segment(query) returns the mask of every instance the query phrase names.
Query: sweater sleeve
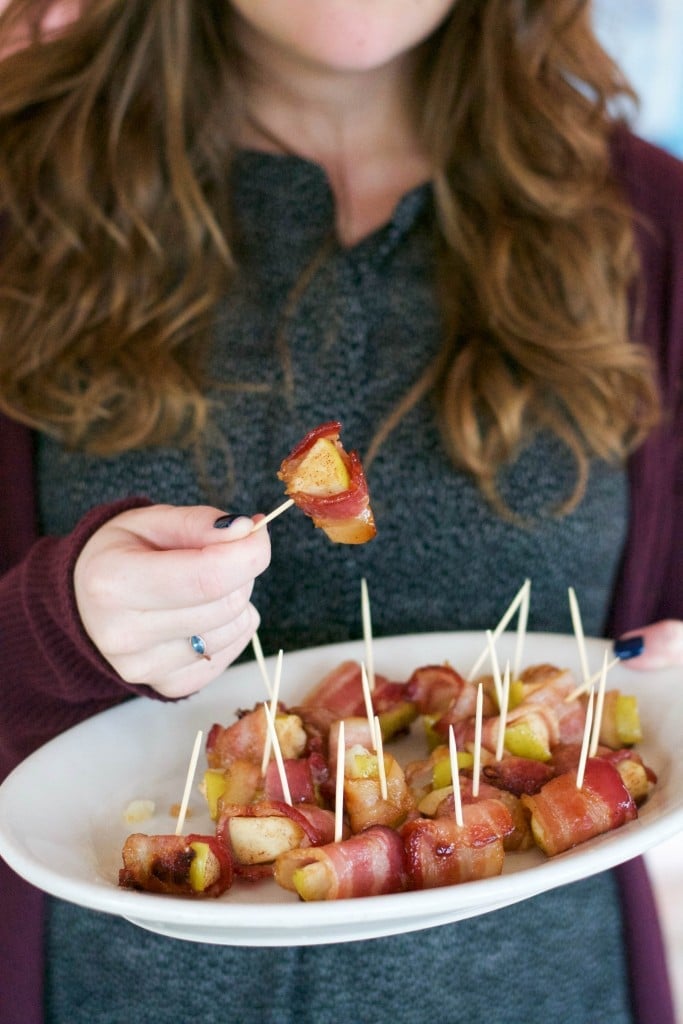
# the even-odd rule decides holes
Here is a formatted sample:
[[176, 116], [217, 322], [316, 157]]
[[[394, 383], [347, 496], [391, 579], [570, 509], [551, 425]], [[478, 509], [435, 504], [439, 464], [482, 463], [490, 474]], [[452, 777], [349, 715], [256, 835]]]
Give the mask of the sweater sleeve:
[[643, 292], [641, 298], [640, 339], [650, 351], [658, 369], [663, 411], [662, 422], [631, 458], [629, 466], [630, 507], [628, 536], [607, 629], [610, 636], [665, 618], [683, 618], [683, 543], [680, 536], [683, 519], [683, 220], [679, 214], [683, 196], [683, 162], [626, 132], [617, 135], [614, 148], [615, 168], [627, 196], [636, 213], [637, 236], [641, 255]]
[[82, 720], [136, 694], [157, 695], [150, 688], [126, 684], [100, 654], [83, 629], [77, 609], [73, 584], [73, 570], [78, 556], [88, 538], [109, 519], [125, 509], [149, 504], [147, 499], [136, 498], [97, 507], [85, 516], [71, 534], [62, 538], [44, 537], [34, 543], [24, 558], [0, 579], [0, 662], [2, 666], [2, 699], [0, 703], [0, 778], [4, 777], [18, 762], [54, 736]]

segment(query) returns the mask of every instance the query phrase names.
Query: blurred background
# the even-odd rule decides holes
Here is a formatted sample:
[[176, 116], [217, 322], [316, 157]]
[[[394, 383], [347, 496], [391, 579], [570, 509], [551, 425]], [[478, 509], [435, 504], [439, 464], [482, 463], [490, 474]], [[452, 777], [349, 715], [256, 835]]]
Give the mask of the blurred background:
[[[634, 126], [638, 133], [683, 158], [683, 0], [593, 0], [595, 26], [603, 45], [622, 67], [641, 97], [641, 107]], [[683, 1024], [683, 833], [648, 852], [646, 859], [652, 876], [664, 928], [679, 1020]]]
[[679, 0], [593, 0], [595, 26], [603, 45], [622, 67], [641, 97], [642, 106], [635, 126], [640, 134], [666, 148], [683, 158], [683, 3]]

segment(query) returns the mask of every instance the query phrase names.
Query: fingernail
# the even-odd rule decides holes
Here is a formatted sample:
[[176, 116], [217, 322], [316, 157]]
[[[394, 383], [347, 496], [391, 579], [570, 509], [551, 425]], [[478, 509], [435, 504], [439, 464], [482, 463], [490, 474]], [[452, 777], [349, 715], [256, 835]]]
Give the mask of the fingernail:
[[638, 656], [642, 654], [645, 648], [645, 641], [643, 635], [636, 635], [619, 639], [614, 642], [613, 649], [616, 656], [622, 660], [627, 660]]
[[246, 514], [240, 513], [234, 514], [225, 514], [216, 519], [213, 525], [218, 529], [223, 529], [227, 528], [234, 523], [237, 519], [244, 518], [249, 518]]

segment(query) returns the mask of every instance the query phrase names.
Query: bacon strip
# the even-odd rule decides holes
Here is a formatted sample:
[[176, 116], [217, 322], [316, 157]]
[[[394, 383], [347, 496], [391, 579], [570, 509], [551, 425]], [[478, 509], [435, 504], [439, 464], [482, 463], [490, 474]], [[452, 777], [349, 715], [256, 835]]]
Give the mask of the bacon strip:
[[[119, 886], [129, 889], [171, 895], [180, 895], [194, 897], [217, 897], [231, 887], [233, 877], [231, 860], [225, 849], [215, 836], [191, 834], [187, 836], [165, 835], [148, 835], [136, 833], [127, 838], [122, 851], [124, 866], [119, 871]], [[204, 844], [210, 850], [205, 887], [199, 891], [192, 884], [190, 878], [191, 867], [198, 855], [192, 844]]]
[[[355, 746], [359, 746], [371, 750], [374, 744], [374, 737], [367, 717], [348, 717], [343, 719], [344, 723], [344, 739], [345, 751]], [[340, 721], [338, 720], [331, 725], [329, 733], [329, 747], [328, 762], [330, 779], [335, 779], [337, 770], [337, 758], [339, 746]], [[333, 791], [329, 789], [330, 797]]]
[[[535, 739], [539, 750], [545, 751], [546, 760], [550, 757], [551, 747], [557, 742], [559, 733], [557, 720], [552, 710], [540, 704], [534, 705], [520, 704], [508, 714], [505, 725], [507, 742], [507, 730], [517, 726], [523, 725]], [[475, 717], [462, 718], [452, 715], [450, 709], [432, 725], [433, 732], [445, 741], [451, 724], [453, 726], [459, 750], [473, 750], [475, 739]], [[496, 753], [501, 717], [496, 714], [483, 718], [481, 741], [483, 748], [491, 753]]]
[[[335, 712], [338, 718], [365, 717], [365, 706], [360, 663], [354, 660], [345, 660], [324, 676], [306, 695], [301, 706], [305, 708], [322, 708]], [[378, 715], [408, 700], [405, 683], [393, 682], [380, 674], [376, 674], [372, 696], [373, 708]]]
[[489, 784], [503, 791], [507, 791], [519, 797], [524, 793], [531, 795], [536, 793], [552, 778], [555, 773], [554, 767], [545, 762], [513, 755], [507, 755], [501, 760], [484, 766], [481, 773]]
[[637, 808], [615, 766], [602, 758], [588, 758], [582, 789], [577, 788], [575, 771], [567, 772], [552, 779], [534, 796], [522, 795], [521, 800], [531, 813], [531, 826], [537, 844], [549, 856], [553, 856], [596, 836], [616, 828], [637, 817]]
[[[403, 891], [406, 887], [403, 842], [399, 833], [388, 827], [376, 825], [343, 841], [305, 850], [293, 850], [279, 857], [275, 866], [275, 879], [283, 888], [297, 892], [305, 899], [320, 899], [329, 900], [370, 896]], [[315, 864], [315, 885], [306, 886], [305, 879], [297, 885], [296, 873]]]
[[275, 818], [287, 818], [297, 826], [300, 833], [300, 847], [305, 848], [330, 843], [334, 839], [335, 820], [333, 812], [311, 804], [300, 804], [293, 806], [274, 800], [263, 800], [249, 805], [223, 805], [216, 826], [216, 835], [226, 850], [230, 852], [234, 872], [242, 878], [252, 881], [271, 876], [273, 872], [273, 862], [244, 864], [236, 856], [232, 845], [230, 831], [230, 821], [234, 818], [259, 818], [267, 820]]
[[347, 775], [344, 781], [344, 808], [349, 818], [351, 829], [354, 833], [358, 833], [373, 825], [379, 824], [397, 828], [415, 808], [414, 799], [406, 783], [403, 770], [395, 758], [385, 751], [384, 756], [387, 790], [387, 799], [382, 799], [379, 775], [375, 774], [368, 777], [353, 778]]
[[[415, 702], [420, 714], [442, 714], [449, 713], [449, 720], [453, 722], [460, 718], [474, 715], [476, 706], [477, 686], [468, 682], [454, 669], [449, 664], [422, 666], [414, 671], [406, 684], [406, 698]], [[484, 714], [490, 714], [493, 710], [493, 704], [489, 696], [485, 694]]]
[[[473, 778], [461, 773], [460, 780], [461, 801], [463, 805], [486, 801], [500, 802], [509, 814], [512, 825], [506, 815], [501, 814], [496, 822], [506, 852], [529, 849], [534, 844], [530, 828], [529, 817], [518, 796], [508, 791], [497, 788], [480, 779], [477, 797], [473, 796]], [[438, 807], [436, 816], [454, 816], [454, 799], [451, 795], [444, 803]]]
[[253, 710], [241, 714], [237, 720], [226, 727], [214, 723], [207, 736], [206, 747], [207, 764], [212, 768], [228, 767], [232, 762], [238, 759], [251, 761], [260, 765], [262, 757], [267, 733], [267, 724], [263, 707], [259, 706]]
[[[359, 456], [355, 451], [346, 452], [339, 440], [341, 422], [329, 421], [308, 432], [282, 462], [277, 476], [285, 483], [286, 492], [303, 512], [311, 517], [315, 525], [323, 530], [335, 542], [355, 544], [367, 542], [376, 535], [376, 527], [369, 501], [369, 495], [367, 483]], [[290, 489], [290, 482], [305, 457], [320, 438], [330, 441], [335, 445], [349, 476], [348, 488], [337, 493], [323, 494], [312, 494]]]
[[249, 805], [228, 805], [223, 807], [216, 826], [216, 835], [223, 843], [225, 847], [229, 847], [229, 837], [226, 830], [231, 817], [287, 817], [301, 827], [305, 835], [305, 842], [312, 846], [327, 842], [334, 833], [334, 812], [309, 804], [301, 804], [294, 806], [275, 800], [263, 800]]
[[565, 699], [576, 687], [576, 679], [570, 671], [546, 664], [527, 667], [521, 675], [521, 679], [525, 686], [524, 704], [539, 704], [546, 708], [552, 715], [556, 722], [556, 738], [552, 743], [581, 743], [584, 734], [586, 705], [585, 699], [577, 699], [568, 703]]
[[515, 829], [509, 810], [498, 800], [484, 800], [462, 806], [464, 825], [458, 825], [453, 816], [430, 819], [420, 818], [407, 821], [402, 830], [406, 854], [406, 865], [412, 889], [432, 888], [501, 875], [504, 859], [504, 837]]

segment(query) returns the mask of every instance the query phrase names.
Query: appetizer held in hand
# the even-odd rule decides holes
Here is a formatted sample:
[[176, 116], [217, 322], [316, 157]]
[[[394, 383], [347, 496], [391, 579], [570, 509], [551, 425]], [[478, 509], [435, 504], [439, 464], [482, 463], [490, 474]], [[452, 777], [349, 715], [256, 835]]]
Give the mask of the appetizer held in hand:
[[341, 424], [335, 420], [323, 424], [308, 433], [282, 462], [278, 476], [284, 483], [286, 493], [299, 508], [312, 518], [315, 526], [321, 528], [333, 542], [348, 544], [363, 544], [377, 535], [374, 517], [370, 506], [368, 488], [360, 458], [355, 451], [346, 452], [339, 439]]

